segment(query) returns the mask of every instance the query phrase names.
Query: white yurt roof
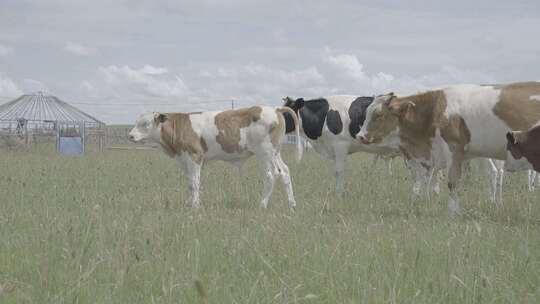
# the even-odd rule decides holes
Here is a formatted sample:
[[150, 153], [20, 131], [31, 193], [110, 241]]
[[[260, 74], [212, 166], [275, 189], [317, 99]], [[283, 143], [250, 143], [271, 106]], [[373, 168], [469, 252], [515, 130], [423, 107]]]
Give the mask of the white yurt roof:
[[45, 95], [41, 92], [33, 94], [26, 94], [4, 104], [0, 105], [0, 121], [16, 121], [20, 119], [24, 119], [28, 121], [54, 121], [68, 123], [80, 123], [105, 124], [92, 116], [61, 100], [57, 96]]

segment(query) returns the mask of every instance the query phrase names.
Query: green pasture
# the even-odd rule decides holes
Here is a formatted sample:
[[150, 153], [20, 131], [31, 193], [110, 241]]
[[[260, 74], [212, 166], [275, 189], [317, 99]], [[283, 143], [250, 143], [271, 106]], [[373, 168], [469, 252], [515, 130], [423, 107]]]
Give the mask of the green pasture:
[[174, 162], [157, 151], [118, 151], [92, 152], [83, 157], [60, 157], [51, 149], [35, 146], [27, 150], [0, 150], [0, 303], [470, 303], [540, 303], [540, 189], [535, 193], [526, 192], [526, 172], [506, 175], [503, 206], [492, 205], [488, 199], [487, 181], [475, 164], [462, 186], [462, 213], [452, 220], [447, 217], [445, 184], [442, 193], [431, 201], [413, 201], [410, 194], [412, 180], [400, 161], [396, 158], [392, 175], [388, 174], [382, 162], [372, 169], [372, 156], [357, 153], [347, 161], [346, 194], [339, 198], [334, 191], [333, 163], [308, 152], [301, 163], [295, 163], [291, 153], [285, 153], [285, 160], [290, 165], [298, 207], [293, 214], [288, 209], [285, 193], [278, 181], [267, 211], [259, 208], [262, 182], [259, 164], [253, 158], [240, 170], [221, 162], [211, 163], [203, 169], [201, 207], [198, 211], [188, 207], [187, 183]]

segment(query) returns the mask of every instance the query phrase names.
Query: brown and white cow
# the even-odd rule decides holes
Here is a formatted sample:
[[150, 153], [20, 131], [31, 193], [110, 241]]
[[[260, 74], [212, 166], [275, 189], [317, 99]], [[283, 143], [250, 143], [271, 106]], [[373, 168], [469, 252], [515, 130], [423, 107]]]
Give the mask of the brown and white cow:
[[[400, 147], [406, 158], [411, 159], [423, 166], [430, 167], [436, 159], [448, 159], [448, 186], [450, 190], [449, 209], [451, 214], [459, 210], [459, 203], [457, 188], [461, 173], [462, 164], [465, 160], [478, 157], [505, 160], [505, 170], [512, 171], [519, 167], [519, 162], [506, 152], [506, 141], [504, 136], [508, 130], [526, 130], [540, 121], [540, 82], [524, 82], [504, 85], [457, 85], [404, 97], [397, 97], [392, 94], [379, 96], [368, 108], [366, 120], [358, 136], [366, 144], [381, 142], [397, 125], [399, 129]], [[434, 151], [436, 147], [441, 148], [443, 155], [438, 155]]]
[[[519, 159], [523, 157], [531, 164], [535, 171], [540, 172], [540, 126], [535, 126], [526, 131], [512, 131], [507, 133], [507, 150], [511, 153], [514, 158]], [[540, 95], [539, 98], [540, 103]]]
[[[342, 193], [345, 189], [344, 184], [345, 162], [348, 155], [353, 153], [362, 152], [372, 153], [376, 156], [372, 164], [373, 169], [379, 157], [386, 161], [390, 171], [391, 160], [400, 154], [398, 143], [397, 126], [393, 136], [388, 136], [385, 141], [377, 145], [364, 145], [355, 138], [364, 122], [367, 108], [372, 102], [375, 97], [367, 96], [345, 95], [335, 95], [311, 99], [284, 97], [284, 106], [292, 109], [298, 114], [300, 123], [300, 131], [317, 153], [335, 162], [336, 184], [336, 193]], [[432, 190], [437, 193], [439, 188], [438, 178], [435, 179], [436, 183], [431, 188], [431, 182], [434, 172], [414, 168], [415, 182], [412, 189], [413, 196], [420, 196], [424, 185], [426, 190], [425, 194], [429, 198]], [[286, 123], [293, 124], [288, 120], [286, 114]]]
[[[274, 179], [279, 176], [285, 187], [290, 207], [294, 208], [296, 204], [288, 168], [281, 157], [280, 151], [286, 128], [284, 113], [289, 113], [293, 119], [295, 128], [298, 136], [298, 122], [296, 114], [288, 108], [282, 107], [277, 108], [262, 106], [253, 107], [217, 112], [173, 113], [148, 113], [141, 116], [137, 121], [135, 127], [129, 132], [129, 139], [135, 142], [148, 141], [157, 143], [167, 155], [176, 160], [188, 177], [190, 182], [189, 188], [191, 192], [191, 203], [193, 207], [199, 207], [200, 172], [203, 164], [211, 160], [221, 160], [240, 165], [248, 158], [254, 155], [263, 163], [264, 175], [264, 188], [260, 206], [266, 208], [274, 186]], [[297, 145], [297, 158], [301, 159], [302, 151], [301, 146]]]

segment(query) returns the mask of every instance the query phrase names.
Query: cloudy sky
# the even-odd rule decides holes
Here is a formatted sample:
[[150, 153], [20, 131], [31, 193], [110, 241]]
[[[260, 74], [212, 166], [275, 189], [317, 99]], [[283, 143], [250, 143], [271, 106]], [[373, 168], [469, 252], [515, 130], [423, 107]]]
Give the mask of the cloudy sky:
[[409, 0], [335, 1], [247, 0], [126, 0], [122, 1], [102, 0], [85, 1], [67, 0], [0, 0], [0, 103], [24, 93], [46, 90], [109, 123], [130, 123], [143, 111], [187, 111], [228, 108], [232, 98], [238, 106], [253, 104], [278, 105], [284, 96], [316, 96], [336, 94], [372, 95], [389, 91], [409, 93], [439, 85], [455, 83], [490, 83], [540, 79], [540, 1], [467, 0], [437, 1]]

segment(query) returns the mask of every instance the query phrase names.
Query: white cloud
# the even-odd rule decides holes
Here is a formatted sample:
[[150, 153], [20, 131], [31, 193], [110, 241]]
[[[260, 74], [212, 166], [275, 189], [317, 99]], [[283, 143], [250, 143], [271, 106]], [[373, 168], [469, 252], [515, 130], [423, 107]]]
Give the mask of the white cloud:
[[168, 73], [168, 69], [167, 68], [159, 67], [155, 67], [150, 65], [145, 65], [141, 70], [140, 68], [139, 72], [144, 74], [151, 75], [160, 75]]
[[3, 45], [0, 44], [0, 57], [5, 56], [6, 56], [12, 52], [12, 49], [10, 47]]
[[335, 75], [333, 85], [337, 91], [347, 90], [348, 89], [354, 92], [363, 92], [362, 94], [372, 95], [373, 93], [388, 89], [393, 82], [395, 78], [393, 75], [383, 72], [378, 72], [370, 76], [364, 69], [364, 65], [359, 60], [356, 55], [341, 53], [337, 53], [331, 50], [327, 46], [323, 54], [323, 61], [327, 64], [334, 75]]
[[[368, 73], [356, 55], [338, 52], [325, 48], [319, 60], [313, 66], [302, 69], [281, 69], [266, 65], [254, 64], [209, 68], [200, 70], [195, 74], [199, 79], [189, 79], [192, 90], [191, 100], [236, 99], [246, 105], [250, 103], [262, 103], [279, 104], [284, 95], [308, 97], [326, 96], [335, 94], [372, 95], [393, 91], [399, 94], [410, 94], [445, 84], [449, 84], [463, 81], [473, 83], [495, 83], [494, 79], [490, 75], [470, 70], [462, 70], [457, 67], [448, 65], [441, 66], [439, 70], [432, 73], [417, 76], [397, 75], [382, 71]], [[210, 104], [209, 108], [220, 108], [220, 104]]]
[[337, 53], [326, 47], [323, 53], [323, 60], [327, 65], [326, 75], [328, 80], [328, 88], [330, 92], [352, 94], [361, 94], [370, 95], [384, 93], [391, 91], [401, 94], [410, 94], [420, 91], [451, 84], [460, 83], [497, 83], [496, 78], [490, 74], [475, 70], [467, 69], [462, 69], [453, 65], [443, 65], [436, 71], [415, 76], [410, 76], [406, 74], [396, 75], [385, 72], [367, 73], [364, 68], [358, 57], [352, 54]]
[[89, 81], [85, 80], [80, 83], [80, 87], [84, 90], [88, 92], [91, 92], [95, 90], [95, 87]]
[[157, 98], [169, 98], [186, 97], [188, 93], [188, 89], [183, 80], [178, 76], [170, 76], [166, 68], [147, 65], [139, 69], [133, 68], [127, 65], [121, 66], [111, 65], [106, 67], [100, 67], [99, 72], [103, 77], [105, 84], [109, 86], [117, 92], [118, 96], [142, 97]]
[[325, 80], [323, 76], [316, 67], [309, 67], [304, 69], [292, 70], [286, 70], [259, 64], [250, 64], [241, 66], [219, 67], [201, 70], [198, 74], [199, 79], [195, 80], [193, 87], [198, 99], [234, 99], [246, 102], [257, 103], [280, 103], [283, 96], [287, 94], [320, 94], [325, 85]]
[[327, 54], [324, 59], [329, 63], [334, 66], [340, 69], [351, 77], [359, 81], [363, 81], [368, 79], [363, 70], [363, 64], [361, 64], [356, 56], [348, 54], [336, 54], [338, 55]]
[[3, 97], [16, 97], [22, 94], [23, 93], [13, 81], [9, 78], [5, 76], [3, 76], [0, 72], [0, 96]]
[[48, 87], [42, 82], [38, 80], [28, 78], [23, 80], [23, 89], [25, 93], [34, 93], [39, 91], [44, 92], [50, 93], [50, 91]]
[[80, 56], [89, 56], [95, 54], [97, 50], [94, 48], [84, 46], [80, 44], [71, 42], [67, 42], [65, 46], [64, 45], [64, 50], [65, 50], [75, 55]]

